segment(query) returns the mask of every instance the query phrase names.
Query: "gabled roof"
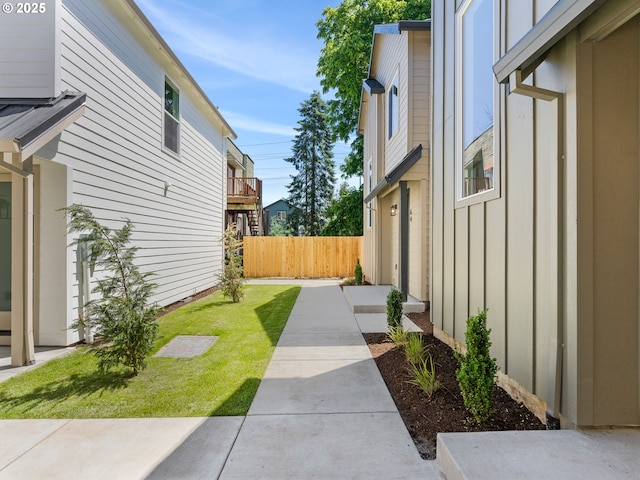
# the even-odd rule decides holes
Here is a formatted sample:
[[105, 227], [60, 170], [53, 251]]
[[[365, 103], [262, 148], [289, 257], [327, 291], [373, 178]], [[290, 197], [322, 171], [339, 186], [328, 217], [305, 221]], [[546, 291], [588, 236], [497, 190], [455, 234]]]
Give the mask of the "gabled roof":
[[385, 90], [383, 85], [371, 76], [371, 71], [376, 44], [376, 36], [382, 34], [400, 34], [405, 31], [431, 31], [431, 18], [424, 20], [403, 20], [396, 23], [386, 24], [379, 24], [374, 26], [370, 59], [368, 66], [367, 78], [363, 80], [363, 87], [361, 93], [358, 121], [358, 133], [362, 133], [361, 121], [363, 112], [363, 108], [366, 104], [365, 92], [369, 95], [383, 94]]
[[171, 63], [175, 64], [185, 78], [193, 87], [211, 110], [214, 115], [221, 123], [226, 131], [223, 133], [233, 138], [237, 138], [237, 135], [219, 111], [217, 107], [214, 105], [200, 86], [152, 24], [139, 7], [134, 0], [125, 0], [126, 4], [144, 27], [157, 43], [160, 51], [164, 52], [169, 58]]
[[[77, 119], [83, 115], [86, 98], [86, 93], [66, 91], [56, 98], [34, 99], [0, 99], [0, 152], [20, 154], [23, 161], [56, 136]], [[2, 162], [0, 166], [13, 171], [18, 167]]]

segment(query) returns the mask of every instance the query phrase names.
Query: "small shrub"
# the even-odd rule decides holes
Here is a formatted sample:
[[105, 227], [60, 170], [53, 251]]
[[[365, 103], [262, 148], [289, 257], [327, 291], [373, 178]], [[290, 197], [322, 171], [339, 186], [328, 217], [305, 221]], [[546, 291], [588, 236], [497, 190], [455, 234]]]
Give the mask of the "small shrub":
[[495, 388], [495, 376], [498, 368], [495, 358], [490, 357], [490, 349], [491, 343], [489, 338], [490, 330], [486, 328], [486, 319], [487, 311], [478, 310], [478, 314], [469, 318], [467, 322], [467, 328], [465, 334], [465, 338], [467, 349], [466, 355], [462, 355], [459, 351], [455, 352], [456, 357], [460, 362], [460, 367], [456, 372], [456, 376], [466, 408], [474, 417], [478, 423], [483, 423], [490, 417], [494, 410], [493, 405], [493, 400]]
[[352, 286], [356, 285], [356, 282], [354, 277], [345, 277], [343, 280], [343, 286]]
[[363, 279], [363, 274], [361, 265], [359, 259], [357, 259], [354, 273], [355, 279], [355, 284], [359, 286], [362, 285]]
[[394, 327], [401, 326], [402, 322], [403, 308], [403, 298], [402, 294], [399, 290], [392, 288], [387, 297], [386, 305], [387, 321], [388, 325], [390, 329]]
[[235, 223], [231, 223], [226, 229], [221, 240], [225, 252], [226, 262], [222, 272], [219, 276], [222, 292], [225, 297], [231, 298], [233, 303], [238, 303], [244, 294], [243, 265], [243, 259], [238, 252], [242, 245], [242, 241], [238, 239], [238, 231]]
[[391, 340], [397, 345], [403, 347], [408, 343], [408, 339], [409, 335], [408, 332], [403, 329], [402, 325], [391, 327], [390, 326], [388, 335]]
[[434, 392], [440, 388], [441, 384], [436, 377], [435, 369], [431, 355], [429, 355], [427, 359], [423, 359], [419, 362], [415, 364], [411, 364], [411, 370], [415, 378], [407, 382], [417, 386], [425, 392], [429, 398]]
[[423, 337], [420, 333], [418, 334], [412, 334], [408, 336], [407, 342], [405, 346], [405, 353], [407, 361], [411, 364], [414, 365], [418, 364], [424, 360], [425, 356], [425, 351], [423, 343]]

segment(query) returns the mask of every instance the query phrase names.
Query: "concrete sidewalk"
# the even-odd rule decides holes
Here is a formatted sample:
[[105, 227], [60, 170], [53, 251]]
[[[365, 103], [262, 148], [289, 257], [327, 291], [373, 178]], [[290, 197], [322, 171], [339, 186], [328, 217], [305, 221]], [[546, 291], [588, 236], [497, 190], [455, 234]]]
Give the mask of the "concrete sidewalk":
[[69, 420], [18, 420], [0, 421], [0, 479], [115, 479], [288, 479], [314, 478], [319, 479], [441, 479], [436, 463], [424, 461], [419, 456], [361, 335], [359, 326], [336, 281], [307, 281], [277, 280], [266, 283], [303, 284], [301, 291], [247, 417]]
[[[640, 464], [640, 429], [626, 429], [585, 431], [452, 433], [438, 435], [438, 462], [421, 460], [360, 333], [386, 328], [380, 314], [353, 314], [335, 280], [272, 280], [259, 283], [301, 284], [302, 288], [247, 417], [102, 419], [92, 420], [0, 420], [0, 480], [45, 479], [351, 479], [541, 479], [639, 479]], [[405, 328], [416, 328], [407, 322]]]

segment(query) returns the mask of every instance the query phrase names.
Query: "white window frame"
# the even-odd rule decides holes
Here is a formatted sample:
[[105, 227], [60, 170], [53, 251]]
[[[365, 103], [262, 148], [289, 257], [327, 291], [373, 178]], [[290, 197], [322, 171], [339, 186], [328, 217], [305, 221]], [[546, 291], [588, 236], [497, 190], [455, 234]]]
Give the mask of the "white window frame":
[[397, 70], [389, 87], [388, 86], [387, 93], [387, 140], [391, 140], [399, 129], [399, 96], [398, 92], [399, 76]]
[[[368, 161], [368, 170], [367, 174], [368, 176], [368, 180], [367, 184], [368, 188], [367, 194], [371, 193], [373, 186], [373, 166], [372, 157]], [[369, 201], [366, 208], [367, 212], [367, 228], [371, 229], [373, 225], [373, 202]]]
[[[456, 208], [480, 203], [500, 198], [501, 162], [500, 147], [501, 95], [501, 87], [495, 80], [493, 86], [493, 155], [494, 159], [493, 174], [493, 188], [467, 196], [464, 195], [463, 108], [463, 57], [462, 53], [463, 39], [463, 17], [473, 2], [481, 0], [463, 0], [456, 14], [456, 29], [455, 36], [456, 40], [455, 59], [456, 74], [455, 78], [456, 94], [455, 148]], [[500, 10], [497, 0], [488, 0], [493, 2], [493, 59], [499, 58], [499, 40]]]
[[[180, 91], [174, 82], [166, 75], [164, 77], [161, 99], [162, 105], [162, 150], [173, 156], [179, 156], [181, 147], [181, 110], [180, 106], [181, 100], [181, 96]], [[177, 117], [172, 113], [166, 110], [165, 105], [166, 98], [165, 85], [166, 83], [174, 90], [178, 97], [178, 108]], [[168, 116], [172, 117], [170, 121], [175, 122], [177, 128], [176, 151], [175, 151], [166, 145], [166, 133]]]

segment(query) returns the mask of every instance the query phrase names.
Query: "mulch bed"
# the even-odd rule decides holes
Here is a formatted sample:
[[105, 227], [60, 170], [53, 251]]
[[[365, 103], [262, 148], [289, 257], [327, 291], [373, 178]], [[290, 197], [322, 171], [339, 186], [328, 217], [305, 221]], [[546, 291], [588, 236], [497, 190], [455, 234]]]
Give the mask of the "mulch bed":
[[501, 388], [497, 387], [494, 399], [495, 413], [486, 423], [479, 425], [465, 409], [455, 375], [459, 365], [453, 354], [453, 350], [432, 335], [433, 328], [427, 312], [420, 314], [409, 314], [410, 319], [424, 330], [423, 342], [433, 359], [437, 377], [443, 386], [429, 398], [419, 387], [408, 383], [411, 378], [403, 350], [395, 345], [386, 334], [363, 334], [373, 357], [420, 454], [425, 459], [436, 459], [436, 437], [438, 432], [466, 432], [520, 430], [545, 430], [545, 425], [523, 405], [516, 402]]

